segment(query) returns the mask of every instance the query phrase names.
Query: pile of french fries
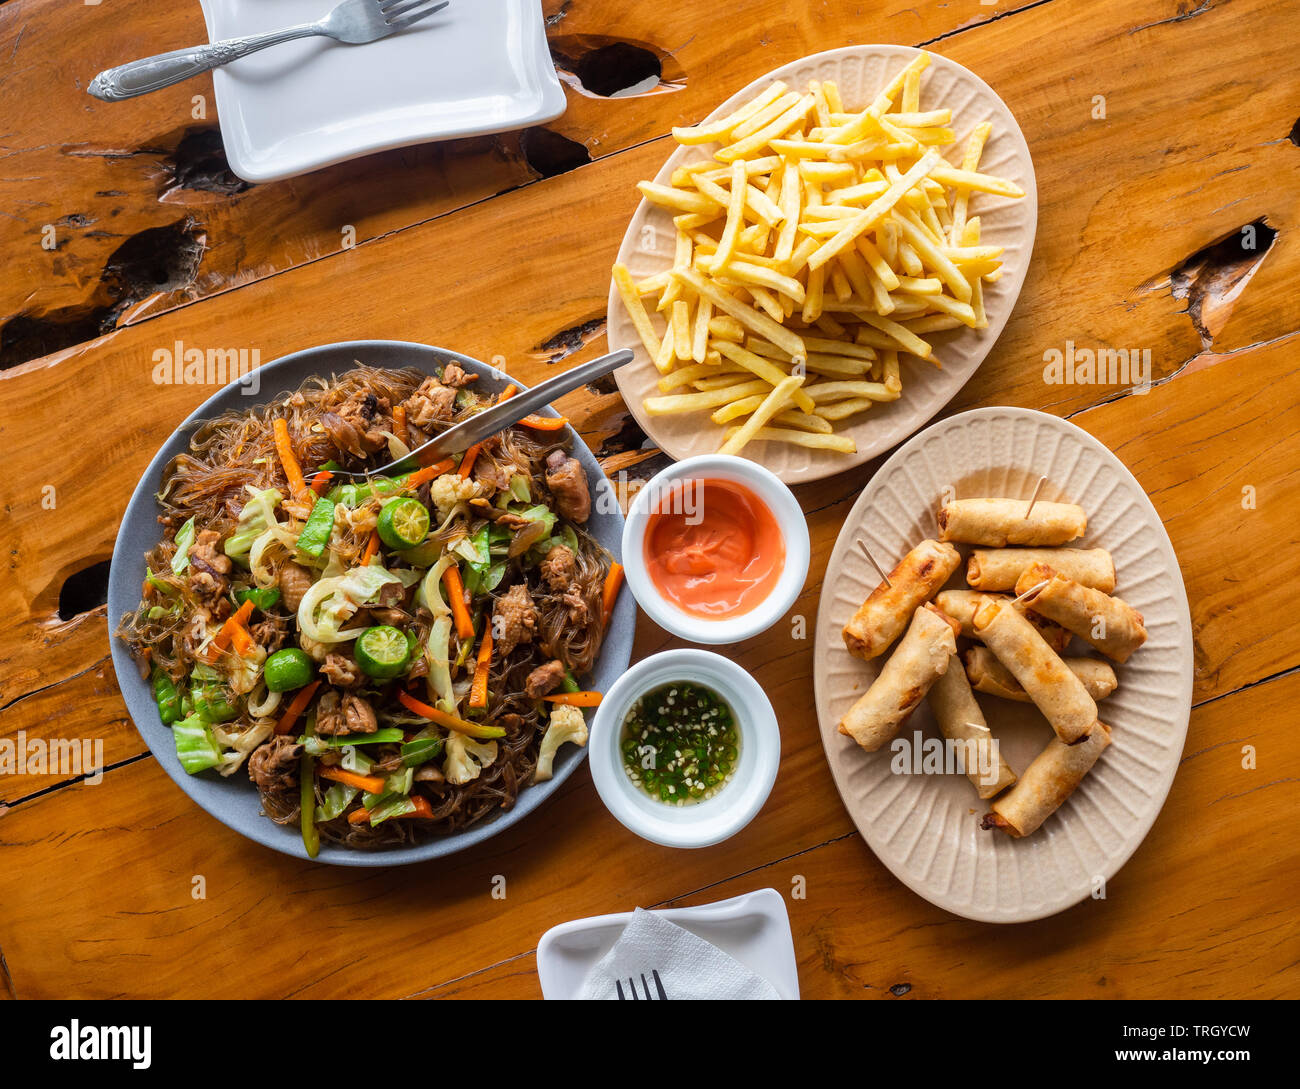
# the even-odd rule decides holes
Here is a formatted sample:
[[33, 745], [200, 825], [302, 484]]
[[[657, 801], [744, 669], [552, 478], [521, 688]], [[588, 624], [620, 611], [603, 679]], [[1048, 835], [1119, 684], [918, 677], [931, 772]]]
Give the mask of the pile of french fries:
[[[972, 193], [1023, 197], [1015, 183], [977, 171], [992, 124], [976, 124], [957, 167], [937, 150], [956, 141], [950, 109], [921, 110], [921, 77], [931, 58], [920, 53], [860, 112], [846, 111], [835, 83], [814, 81], [802, 95], [777, 81], [722, 120], [672, 131], [682, 146], [718, 145], [713, 155], [675, 170], [668, 185], [640, 182], [644, 198], [673, 212], [677, 246], [672, 268], [636, 283], [624, 265], [614, 265], [613, 282], [661, 378], [643, 407], [650, 416], [706, 411], [724, 430], [720, 452], [735, 454], [757, 439], [852, 453], [857, 445], [835, 426], [903, 393], [903, 362], [909, 355], [940, 366], [925, 336], [942, 330], [986, 327], [982, 287], [1000, 276], [1002, 248], [981, 243], [979, 217], [969, 215]], [[666, 326], [661, 333], [646, 306], [651, 297]]]

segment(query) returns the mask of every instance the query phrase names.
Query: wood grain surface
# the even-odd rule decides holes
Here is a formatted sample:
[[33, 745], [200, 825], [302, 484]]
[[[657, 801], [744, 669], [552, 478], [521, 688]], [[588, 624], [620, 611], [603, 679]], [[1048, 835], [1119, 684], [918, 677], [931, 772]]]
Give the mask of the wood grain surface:
[[[198, 4], [0, 2], [0, 441], [7, 555], [0, 587], [0, 739], [81, 740], [102, 746], [103, 776], [0, 775], [0, 996], [508, 997], [539, 996], [533, 951], [542, 932], [560, 921], [635, 907], [700, 904], [770, 885], [787, 898], [805, 997], [1300, 997], [1300, 844], [1290, 826], [1300, 805], [1300, 759], [1294, 741], [1300, 692], [1300, 370], [1300, 100], [1300, 24], [1283, 0], [1039, 0], [1033, 3], [776, 2], [546, 0], [547, 33], [570, 100], [567, 114], [545, 128], [389, 152], [279, 183], [247, 187], [226, 168], [208, 76], [125, 104], [103, 105], [83, 92], [98, 69], [205, 38]], [[789, 621], [733, 651], [764, 682], [781, 720], [784, 762], [770, 802], [742, 834], [710, 850], [678, 853], [640, 841], [604, 812], [584, 766], [539, 814], [474, 851], [424, 866], [357, 871], [299, 863], [241, 839], [194, 806], [162, 773], [129, 721], [107, 656], [106, 568], [124, 505], [154, 450], [215, 387], [153, 384], [153, 352], [176, 344], [256, 350], [264, 361], [309, 345], [354, 338], [410, 339], [495, 358], [527, 383], [603, 351], [608, 268], [637, 199], [634, 186], [671, 152], [670, 127], [694, 120], [762, 72], [811, 52], [864, 41], [924, 45], [977, 71], [1014, 111], [1034, 154], [1041, 203], [1038, 239], [1022, 298], [994, 352], [946, 411], [988, 404], [1023, 404], [1068, 417], [1114, 449], [1151, 496], [1178, 553], [1195, 629], [1195, 704], [1181, 768], [1154, 830], [1100, 899], [1027, 926], [997, 927], [951, 917], [900, 886], [860, 841], [831, 783], [812, 711], [812, 639], [792, 640]], [[561, 403], [609, 471], [643, 477], [661, 463], [615, 393], [585, 389]], [[798, 490], [813, 540], [812, 570], [791, 616], [812, 619], [835, 534], [877, 462]], [[1043, 353], [1067, 346], [1150, 350], [1153, 386], [1044, 384]], [[636, 657], [676, 644], [641, 616]], [[660, 84], [627, 97], [615, 92], [658, 72]]]

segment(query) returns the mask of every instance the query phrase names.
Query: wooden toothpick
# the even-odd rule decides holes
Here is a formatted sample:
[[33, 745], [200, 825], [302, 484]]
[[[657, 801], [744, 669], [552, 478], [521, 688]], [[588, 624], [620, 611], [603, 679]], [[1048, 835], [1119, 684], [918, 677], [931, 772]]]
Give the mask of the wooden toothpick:
[[888, 575], [870, 552], [864, 540], [859, 537], [858, 542], [866, 556], [876, 570], [887, 585], [892, 588], [893, 584]]
[[1032, 595], [1048, 585], [1051, 580], [1047, 578], [1029, 589], [1019, 596], [1015, 598], [1012, 604], [1018, 604], [1027, 597]]
[[1027, 507], [1024, 517], [1028, 519], [1037, 500], [1047, 477], [1044, 475], [1039, 478]]

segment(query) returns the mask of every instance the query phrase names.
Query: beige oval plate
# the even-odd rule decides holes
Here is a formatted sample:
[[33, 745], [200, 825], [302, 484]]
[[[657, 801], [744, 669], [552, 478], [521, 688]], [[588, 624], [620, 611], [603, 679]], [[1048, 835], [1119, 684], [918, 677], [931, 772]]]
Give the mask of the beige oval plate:
[[[981, 408], [942, 420], [907, 442], [877, 472], [847, 516], [828, 565], [815, 633], [815, 690], [822, 740], [839, 792], [859, 831], [882, 862], [915, 892], [950, 912], [980, 921], [1020, 922], [1055, 914], [1093, 894], [1096, 882], [1109, 880], [1136, 849], [1155, 820], [1172, 782], [1184, 744], [1190, 710], [1193, 672], [1191, 622], [1176, 555], [1157, 513], [1139, 483], [1103, 444], [1076, 426], [1049, 414], [1018, 408]], [[1104, 547], [1113, 554], [1118, 576], [1117, 594], [1143, 614], [1150, 638], [1125, 664], [1115, 665], [1120, 687], [1100, 704], [1102, 720], [1112, 727], [1112, 743], [1072, 797], [1035, 834], [1020, 841], [978, 826], [987, 808], [964, 775], [893, 773], [889, 748], [869, 754], [837, 731], [838, 721], [878, 674], [883, 658], [868, 664], [847, 654], [841, 628], [880, 580], [862, 553], [861, 539], [887, 571], [924, 538], [937, 536], [936, 511], [947, 488], [958, 497], [1029, 497], [1044, 474], [1043, 500], [1076, 502], [1088, 512], [1088, 533], [1071, 547]], [[978, 699], [1012, 769], [1021, 772], [1052, 736], [1050, 727], [1031, 706], [979, 694]], [[941, 737], [925, 703], [900, 730], [900, 737]], [[1076, 638], [1072, 653], [1090, 652]]]
[[[896, 402], [880, 404], [837, 429], [855, 440], [857, 452], [848, 454], [768, 442], [750, 443], [744, 454], [766, 466], [788, 484], [816, 481], [862, 463], [900, 442], [933, 417], [971, 377], [1000, 335], [1023, 284], [1035, 238], [1037, 207], [1035, 176], [1029, 149], [1012, 113], [990, 87], [963, 66], [934, 53], [921, 85], [924, 108], [951, 107], [957, 143], [946, 149], [951, 160], [977, 123], [990, 119], [994, 130], [981, 159], [980, 170], [1015, 181], [1027, 194], [1017, 201], [979, 193], [972, 198], [971, 215], [980, 215], [984, 242], [1004, 247], [1003, 275], [983, 292], [989, 326], [983, 330], [962, 329], [935, 334], [930, 338], [944, 369], [905, 355], [902, 397]], [[659, 376], [611, 284], [607, 314], [609, 349], [632, 348], [636, 361], [615, 372], [618, 386], [635, 419], [654, 443], [675, 459], [715, 452], [722, 442], [724, 429], [710, 421], [707, 412], [651, 417], [641, 407], [645, 398], [655, 394]], [[861, 45], [820, 53], [775, 69], [751, 83], [711, 113], [705, 122], [726, 116], [777, 78], [801, 90], [812, 80], [835, 81], [848, 108], [860, 108], [870, 102], [881, 86], [920, 51], [906, 46]], [[617, 256], [637, 281], [670, 268], [676, 246], [671, 213], [642, 199], [631, 221]], [[711, 154], [717, 145], [679, 148], [666, 162], [653, 181], [667, 185], [675, 168]]]

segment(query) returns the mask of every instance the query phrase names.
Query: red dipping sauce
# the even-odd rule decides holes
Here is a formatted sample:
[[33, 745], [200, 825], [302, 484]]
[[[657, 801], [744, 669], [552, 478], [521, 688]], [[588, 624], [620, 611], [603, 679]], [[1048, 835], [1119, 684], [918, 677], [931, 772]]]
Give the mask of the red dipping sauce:
[[649, 578], [667, 600], [691, 616], [719, 620], [739, 616], [757, 607], [775, 588], [785, 564], [784, 538], [770, 508], [747, 486], [727, 479], [679, 480], [661, 496], [649, 518], [643, 546]]

